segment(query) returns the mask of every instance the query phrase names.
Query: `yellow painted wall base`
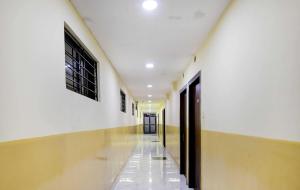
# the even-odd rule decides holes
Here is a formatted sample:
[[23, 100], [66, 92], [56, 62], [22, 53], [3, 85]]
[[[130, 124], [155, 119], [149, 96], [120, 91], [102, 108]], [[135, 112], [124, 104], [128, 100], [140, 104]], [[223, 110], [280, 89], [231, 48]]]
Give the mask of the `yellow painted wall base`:
[[[201, 165], [202, 171], [201, 181], [203, 190], [300, 190], [300, 143], [254, 137], [210, 131], [202, 130], [202, 139], [201, 143], [202, 149], [202, 161]], [[176, 161], [178, 165], [180, 161], [179, 142], [179, 128], [174, 126], [167, 126], [166, 131], [166, 142], [168, 151]]]
[[143, 125], [138, 125], [137, 128], [137, 134], [141, 135], [144, 134], [143, 127]]
[[158, 136], [161, 143], [163, 142], [163, 131], [161, 130], [163, 130], [162, 125], [162, 124], [158, 124]]
[[252, 137], [208, 131], [202, 131], [202, 186], [204, 190], [300, 190], [300, 143], [296, 143], [284, 141]]
[[137, 127], [134, 126], [130, 127], [124, 127], [92, 131], [58, 135], [10, 142], [0, 143], [0, 189], [3, 190], [101, 190], [110, 189], [113, 182], [119, 173], [121, 169], [127, 160], [137, 142]]
[[166, 126], [166, 148], [167, 150], [171, 155], [179, 167], [180, 159], [180, 149], [179, 134], [180, 130], [179, 127], [173, 126]]

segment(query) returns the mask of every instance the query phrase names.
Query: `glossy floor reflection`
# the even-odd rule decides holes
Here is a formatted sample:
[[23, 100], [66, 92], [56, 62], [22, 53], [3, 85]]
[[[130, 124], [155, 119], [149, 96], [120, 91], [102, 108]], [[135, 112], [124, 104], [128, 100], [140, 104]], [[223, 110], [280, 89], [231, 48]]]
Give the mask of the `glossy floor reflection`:
[[[165, 151], [160, 142], [152, 142], [158, 140], [156, 136], [148, 135], [142, 135], [140, 140], [135, 150], [123, 170], [120, 174], [113, 188], [115, 190], [182, 190], [189, 189], [186, 185], [184, 176], [180, 176], [178, 167], [175, 162], [167, 152]], [[164, 160], [154, 160], [153, 157], [161, 157], [164, 156], [168, 159]]]

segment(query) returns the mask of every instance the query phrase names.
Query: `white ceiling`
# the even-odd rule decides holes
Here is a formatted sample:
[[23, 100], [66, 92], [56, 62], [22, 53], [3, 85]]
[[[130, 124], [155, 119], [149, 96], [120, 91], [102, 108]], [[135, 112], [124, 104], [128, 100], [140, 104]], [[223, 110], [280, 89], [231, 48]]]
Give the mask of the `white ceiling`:
[[149, 103], [147, 102], [149, 101], [140, 101], [138, 105], [139, 106], [139, 110], [142, 112], [160, 112], [160, 110], [164, 104], [164, 101], [157, 101]]
[[[151, 12], [144, 10], [142, 7], [143, 0], [71, 0], [85, 21], [92, 31], [133, 95], [139, 100], [148, 100], [147, 94], [153, 94], [152, 100], [164, 99], [166, 94], [171, 88], [171, 83], [178, 78], [184, 70], [196, 51], [204, 40], [226, 6], [229, 0], [157, 0], [158, 4], [158, 8]], [[151, 70], [147, 70], [144, 65], [149, 62], [155, 63], [155, 68]], [[146, 84], [152, 84], [153, 88], [147, 90]]]

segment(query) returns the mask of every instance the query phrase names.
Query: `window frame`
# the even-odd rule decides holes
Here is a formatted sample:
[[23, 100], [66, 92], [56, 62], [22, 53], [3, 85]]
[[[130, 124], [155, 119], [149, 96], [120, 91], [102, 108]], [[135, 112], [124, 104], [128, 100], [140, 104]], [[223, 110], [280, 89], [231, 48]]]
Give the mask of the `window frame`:
[[124, 113], [126, 113], [126, 95], [124, 91], [120, 90], [120, 111]]
[[136, 115], [134, 114], [135, 110], [135, 106], [133, 102], [132, 103], [132, 116]]
[[65, 28], [64, 29], [65, 56], [65, 73], [66, 87], [67, 89], [91, 99], [98, 101], [99, 92], [98, 83], [98, 63], [96, 59], [88, 52], [82, 43], [71, 33], [69, 29]]

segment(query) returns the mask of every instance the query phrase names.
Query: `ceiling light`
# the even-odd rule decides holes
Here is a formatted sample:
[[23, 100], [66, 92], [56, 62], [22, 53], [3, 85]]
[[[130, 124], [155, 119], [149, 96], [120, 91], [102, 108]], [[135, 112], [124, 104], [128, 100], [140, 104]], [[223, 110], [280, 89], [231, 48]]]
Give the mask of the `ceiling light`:
[[158, 4], [155, 0], [145, 0], [142, 5], [145, 10], [150, 11], [151, 11], [157, 8]]
[[148, 95], [149, 98], [153, 96], [152, 95]]
[[150, 84], [147, 85], [148, 88], [152, 88], [152, 85]]
[[152, 63], [148, 63], [144, 66], [148, 69], [150, 69], [154, 68], [154, 64]]

